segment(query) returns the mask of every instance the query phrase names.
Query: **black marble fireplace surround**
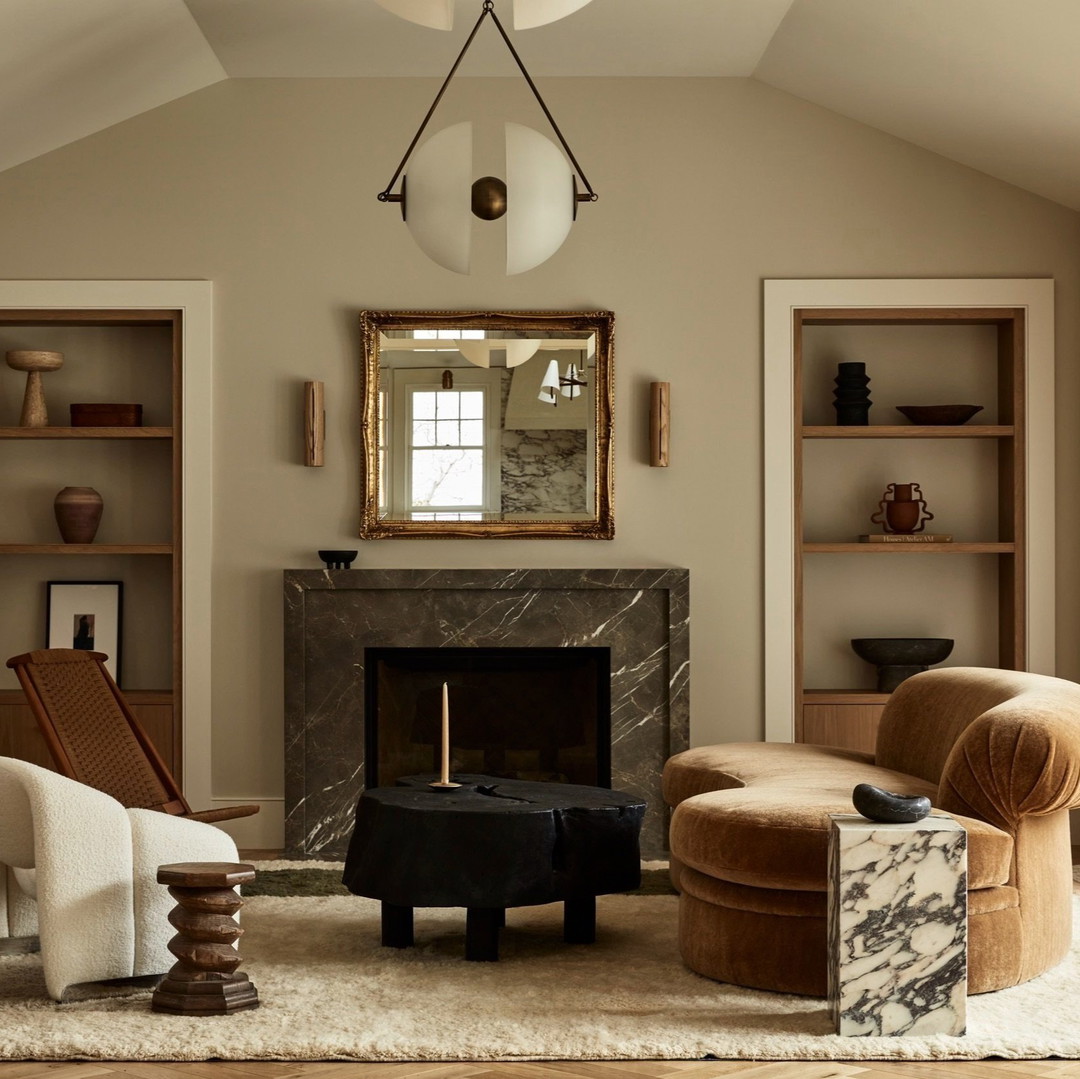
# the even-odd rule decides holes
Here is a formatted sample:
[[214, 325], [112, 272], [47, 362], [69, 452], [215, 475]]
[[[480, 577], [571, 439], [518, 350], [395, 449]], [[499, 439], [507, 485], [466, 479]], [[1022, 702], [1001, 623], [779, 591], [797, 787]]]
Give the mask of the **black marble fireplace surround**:
[[611, 649], [611, 786], [644, 797], [649, 804], [642, 832], [642, 854], [656, 858], [666, 851], [667, 815], [659, 787], [664, 759], [688, 746], [689, 642], [689, 575], [686, 569], [523, 570], [285, 570], [285, 842], [287, 856], [344, 857], [364, 776], [365, 716], [365, 648], [394, 647], [606, 647]]

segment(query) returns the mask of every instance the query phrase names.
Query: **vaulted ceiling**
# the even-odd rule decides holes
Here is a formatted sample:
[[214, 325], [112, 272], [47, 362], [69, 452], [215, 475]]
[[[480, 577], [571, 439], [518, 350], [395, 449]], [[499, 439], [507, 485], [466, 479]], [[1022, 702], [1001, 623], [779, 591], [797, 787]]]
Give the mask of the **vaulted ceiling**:
[[[515, 35], [517, 47], [536, 78], [563, 76], [752, 77], [1070, 207], [1080, 210], [1080, 2], [1076, 0], [596, 0], [559, 22]], [[4, 0], [0, 5], [0, 169], [7, 168], [225, 78], [444, 76], [480, 9], [480, 0], [457, 0], [457, 23], [450, 33], [421, 28], [383, 11], [373, 0]], [[515, 70], [495, 34], [481, 34], [460, 73], [464, 76], [511, 75]], [[495, 0], [499, 12], [510, 0]]]

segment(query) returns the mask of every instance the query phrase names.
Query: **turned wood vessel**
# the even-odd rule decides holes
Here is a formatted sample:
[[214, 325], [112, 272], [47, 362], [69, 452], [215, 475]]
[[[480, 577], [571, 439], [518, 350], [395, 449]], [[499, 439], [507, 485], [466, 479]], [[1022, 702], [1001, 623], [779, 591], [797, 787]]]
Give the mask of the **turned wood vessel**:
[[20, 421], [22, 427], [41, 427], [48, 426], [48, 416], [41, 379], [41, 373], [59, 369], [63, 364], [63, 354], [59, 352], [38, 350], [11, 350], [6, 353], [6, 361], [9, 367], [15, 370], [27, 372], [27, 380]]

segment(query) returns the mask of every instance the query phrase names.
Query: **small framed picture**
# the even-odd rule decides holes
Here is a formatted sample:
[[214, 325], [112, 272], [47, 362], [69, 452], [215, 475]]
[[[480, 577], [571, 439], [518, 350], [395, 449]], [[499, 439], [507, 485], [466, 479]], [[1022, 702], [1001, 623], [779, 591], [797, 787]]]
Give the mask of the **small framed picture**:
[[46, 648], [71, 648], [106, 653], [109, 658], [105, 665], [115, 681], [119, 684], [121, 665], [120, 649], [122, 618], [122, 581], [49, 581], [47, 585]]

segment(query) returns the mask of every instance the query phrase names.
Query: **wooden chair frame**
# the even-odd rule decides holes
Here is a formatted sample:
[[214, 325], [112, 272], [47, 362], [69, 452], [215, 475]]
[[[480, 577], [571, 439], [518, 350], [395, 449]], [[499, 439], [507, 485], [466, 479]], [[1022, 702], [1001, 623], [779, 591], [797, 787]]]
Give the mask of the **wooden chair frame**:
[[52, 758], [59, 772], [67, 777], [94, 787], [104, 788], [69, 754], [57, 725], [57, 718], [50, 713], [35, 678], [35, 668], [56, 664], [85, 664], [86, 677], [103, 681], [145, 759], [145, 765], [165, 796], [159, 803], [129, 808], [147, 808], [190, 819], [210, 823], [252, 815], [259, 811], [259, 805], [230, 806], [201, 811], [193, 811], [157, 749], [130, 707], [104, 664], [108, 657], [103, 653], [70, 649], [44, 649], [14, 656], [6, 662], [14, 670]]

